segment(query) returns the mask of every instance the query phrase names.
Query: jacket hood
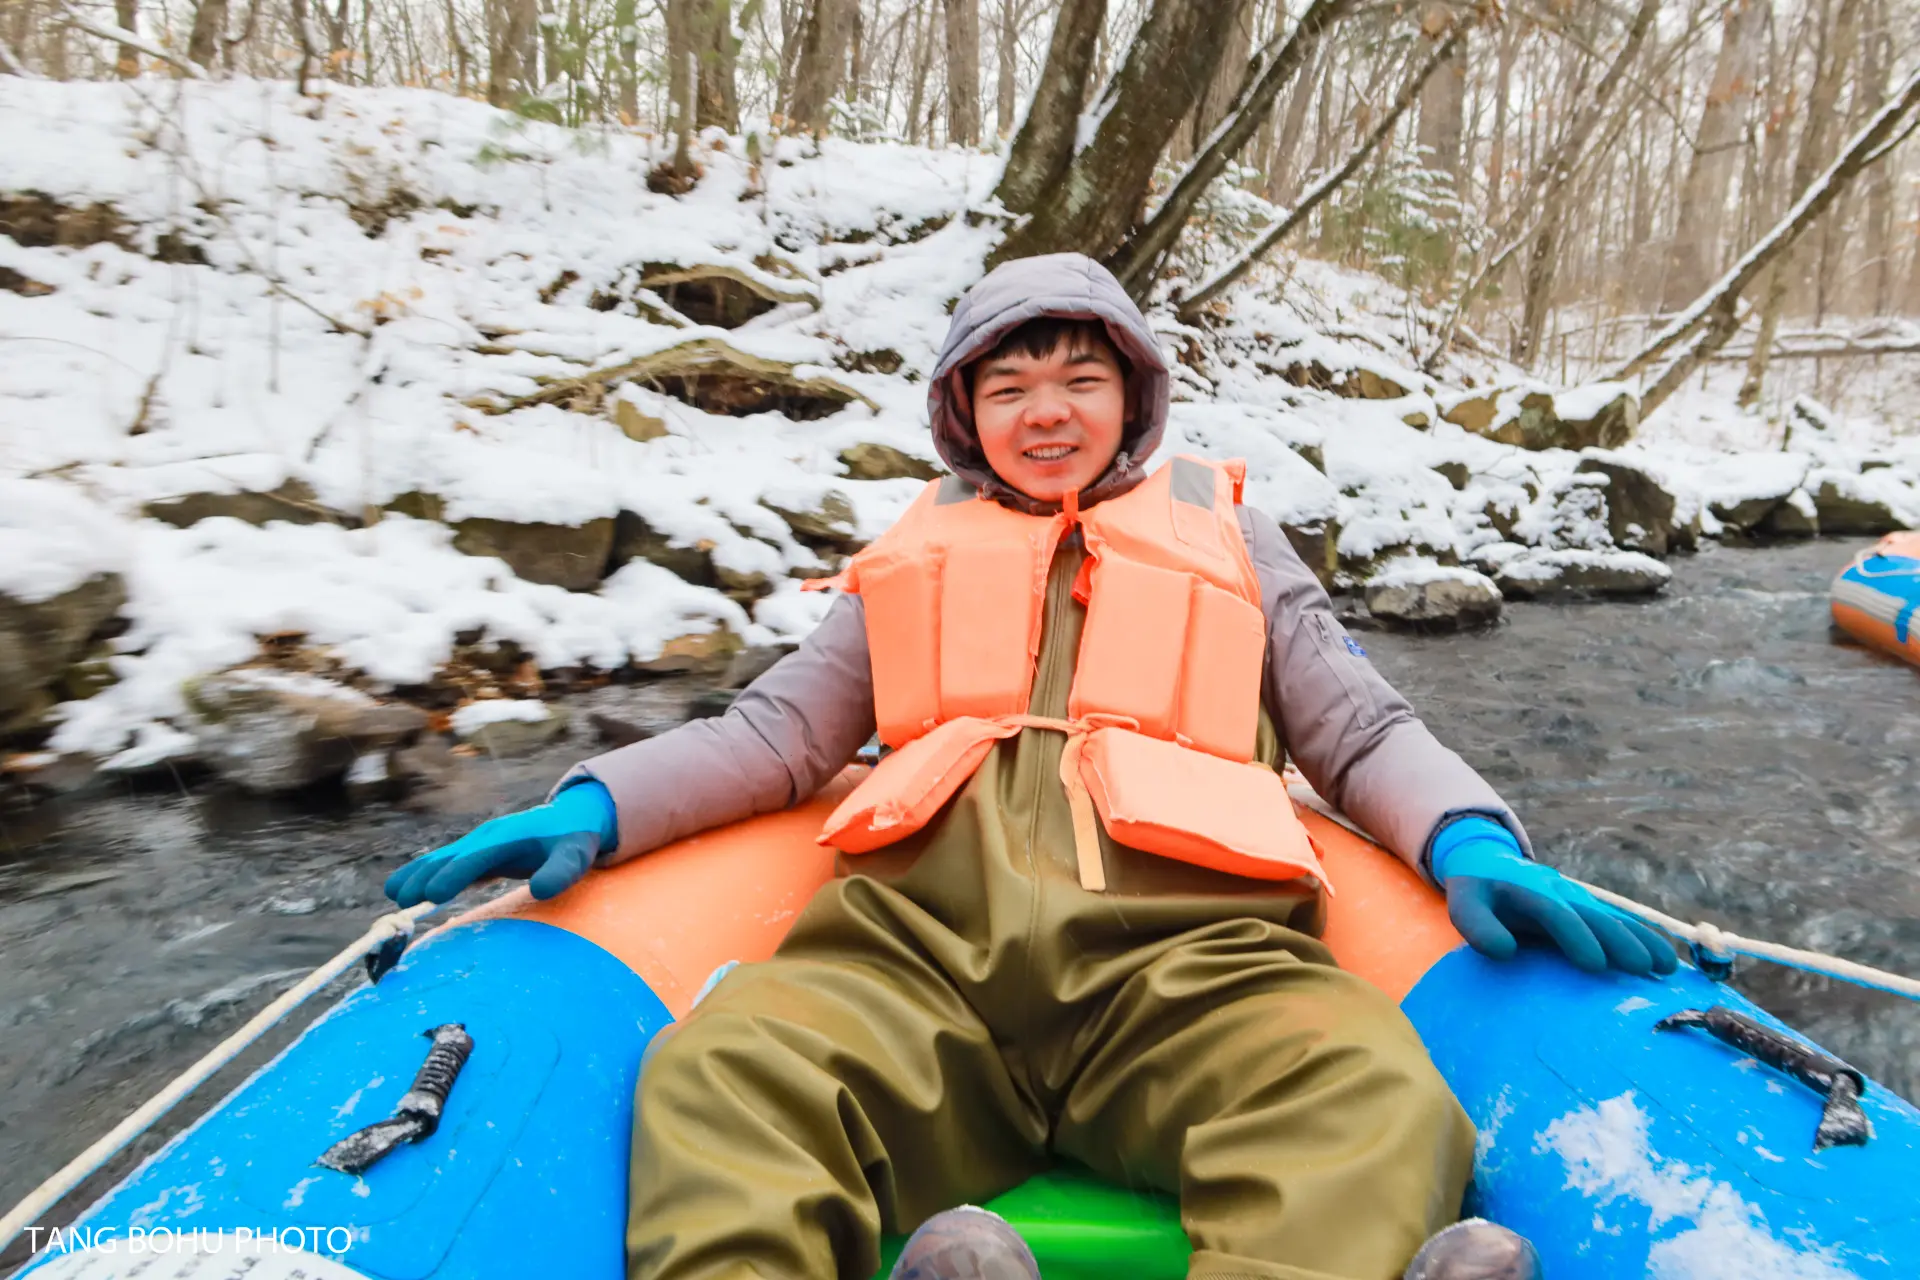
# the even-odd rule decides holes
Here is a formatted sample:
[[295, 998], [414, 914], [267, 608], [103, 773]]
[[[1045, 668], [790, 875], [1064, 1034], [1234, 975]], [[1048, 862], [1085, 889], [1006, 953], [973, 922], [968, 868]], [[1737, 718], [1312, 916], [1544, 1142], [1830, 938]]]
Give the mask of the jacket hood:
[[1159, 445], [1166, 423], [1170, 390], [1169, 370], [1144, 317], [1112, 273], [1091, 258], [1076, 252], [1016, 259], [996, 267], [964, 294], [957, 305], [929, 388], [929, 413], [934, 446], [952, 472], [1002, 504], [1033, 514], [1052, 513], [1058, 504], [1040, 503], [1006, 484], [991, 470], [979, 445], [967, 398], [956, 391], [965, 366], [986, 353], [1007, 333], [1030, 320], [1044, 316], [1098, 319], [1132, 366], [1127, 388], [1129, 412], [1120, 450], [1106, 472], [1080, 494], [1082, 507], [1124, 493], [1143, 479], [1145, 461]]

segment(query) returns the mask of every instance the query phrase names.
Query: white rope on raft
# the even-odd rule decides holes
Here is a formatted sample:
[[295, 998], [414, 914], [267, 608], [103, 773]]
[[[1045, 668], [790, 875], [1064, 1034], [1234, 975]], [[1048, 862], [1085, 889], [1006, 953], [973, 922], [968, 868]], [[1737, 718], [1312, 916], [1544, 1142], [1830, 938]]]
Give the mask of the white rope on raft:
[[[1603, 903], [1629, 913], [1698, 948], [1708, 959], [1730, 962], [1736, 954], [1829, 977], [1920, 1001], [1920, 980], [1822, 953], [1744, 937], [1703, 921], [1691, 925], [1610, 890], [1574, 880]], [[1297, 803], [1375, 844], [1373, 837], [1320, 796], [1302, 776], [1289, 767], [1285, 775], [1290, 795]]]
[[379, 917], [362, 936], [293, 986], [170, 1082], [134, 1112], [33, 1191], [0, 1219], [0, 1252], [21, 1233], [193, 1091], [242, 1052], [283, 1017], [387, 940], [412, 935], [416, 921], [436, 908], [436, 904], [425, 903]]

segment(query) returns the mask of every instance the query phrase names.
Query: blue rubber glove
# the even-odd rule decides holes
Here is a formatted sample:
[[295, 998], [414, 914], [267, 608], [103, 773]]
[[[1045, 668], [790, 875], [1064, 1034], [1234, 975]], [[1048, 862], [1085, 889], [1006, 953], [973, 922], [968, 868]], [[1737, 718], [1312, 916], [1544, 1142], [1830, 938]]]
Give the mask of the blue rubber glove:
[[1547, 938], [1580, 969], [1596, 974], [1610, 967], [1642, 977], [1673, 972], [1678, 962], [1671, 945], [1655, 931], [1601, 903], [1581, 886], [1525, 856], [1515, 836], [1497, 821], [1470, 815], [1447, 824], [1432, 838], [1430, 866], [1436, 881], [1446, 890], [1451, 922], [1474, 949], [1494, 959], [1510, 959], [1517, 950], [1516, 934]]
[[617, 846], [616, 809], [606, 786], [590, 779], [568, 787], [545, 804], [492, 819], [453, 843], [420, 855], [399, 868], [385, 881], [384, 892], [403, 908], [425, 901], [444, 903], [477, 880], [490, 876], [527, 877], [535, 899], [550, 899], [582, 878], [600, 852]]

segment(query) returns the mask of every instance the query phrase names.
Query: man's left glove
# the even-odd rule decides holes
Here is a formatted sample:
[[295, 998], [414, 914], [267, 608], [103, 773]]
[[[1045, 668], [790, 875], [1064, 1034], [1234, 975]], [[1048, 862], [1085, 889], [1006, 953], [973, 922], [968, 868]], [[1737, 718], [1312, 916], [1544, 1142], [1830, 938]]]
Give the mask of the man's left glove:
[[454, 842], [416, 857], [393, 872], [384, 884], [385, 893], [403, 908], [424, 901], [445, 903], [476, 880], [489, 876], [526, 877], [535, 899], [551, 898], [582, 878], [601, 851], [617, 848], [616, 808], [607, 788], [595, 779], [568, 786], [548, 803], [490, 820]]
[[1670, 944], [1653, 930], [1599, 902], [1585, 888], [1527, 857], [1512, 832], [1490, 818], [1470, 816], [1451, 821], [1432, 838], [1430, 865], [1435, 880], [1445, 889], [1451, 922], [1474, 949], [1494, 959], [1512, 958], [1517, 948], [1516, 934], [1543, 936], [1552, 941], [1574, 965], [1594, 974], [1612, 967], [1641, 977], [1674, 972], [1678, 960]]

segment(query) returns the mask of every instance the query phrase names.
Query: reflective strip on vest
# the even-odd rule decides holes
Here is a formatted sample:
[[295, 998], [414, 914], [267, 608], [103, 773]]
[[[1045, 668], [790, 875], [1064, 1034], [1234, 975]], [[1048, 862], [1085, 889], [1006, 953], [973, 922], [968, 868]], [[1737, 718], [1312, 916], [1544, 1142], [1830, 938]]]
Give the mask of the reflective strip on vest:
[[[864, 596], [879, 735], [893, 750], [830, 818], [820, 840], [851, 854], [884, 847], [926, 826], [979, 767], [994, 744], [1028, 727], [1067, 735], [1060, 774], [1073, 811], [1078, 869], [1084, 887], [1105, 887], [1095, 814], [1113, 839], [1126, 846], [1236, 874], [1274, 880], [1325, 877], [1277, 772], [1253, 761], [1267, 640], [1258, 582], [1235, 512], [1245, 467], [1180, 456], [1127, 494], [1084, 511], [1032, 517], [956, 490], [953, 478], [931, 484], [894, 527], [859, 554], [833, 583]], [[1077, 522], [1088, 550], [1087, 611], [1065, 720], [1029, 715], [1050, 566], [1061, 539]]]

